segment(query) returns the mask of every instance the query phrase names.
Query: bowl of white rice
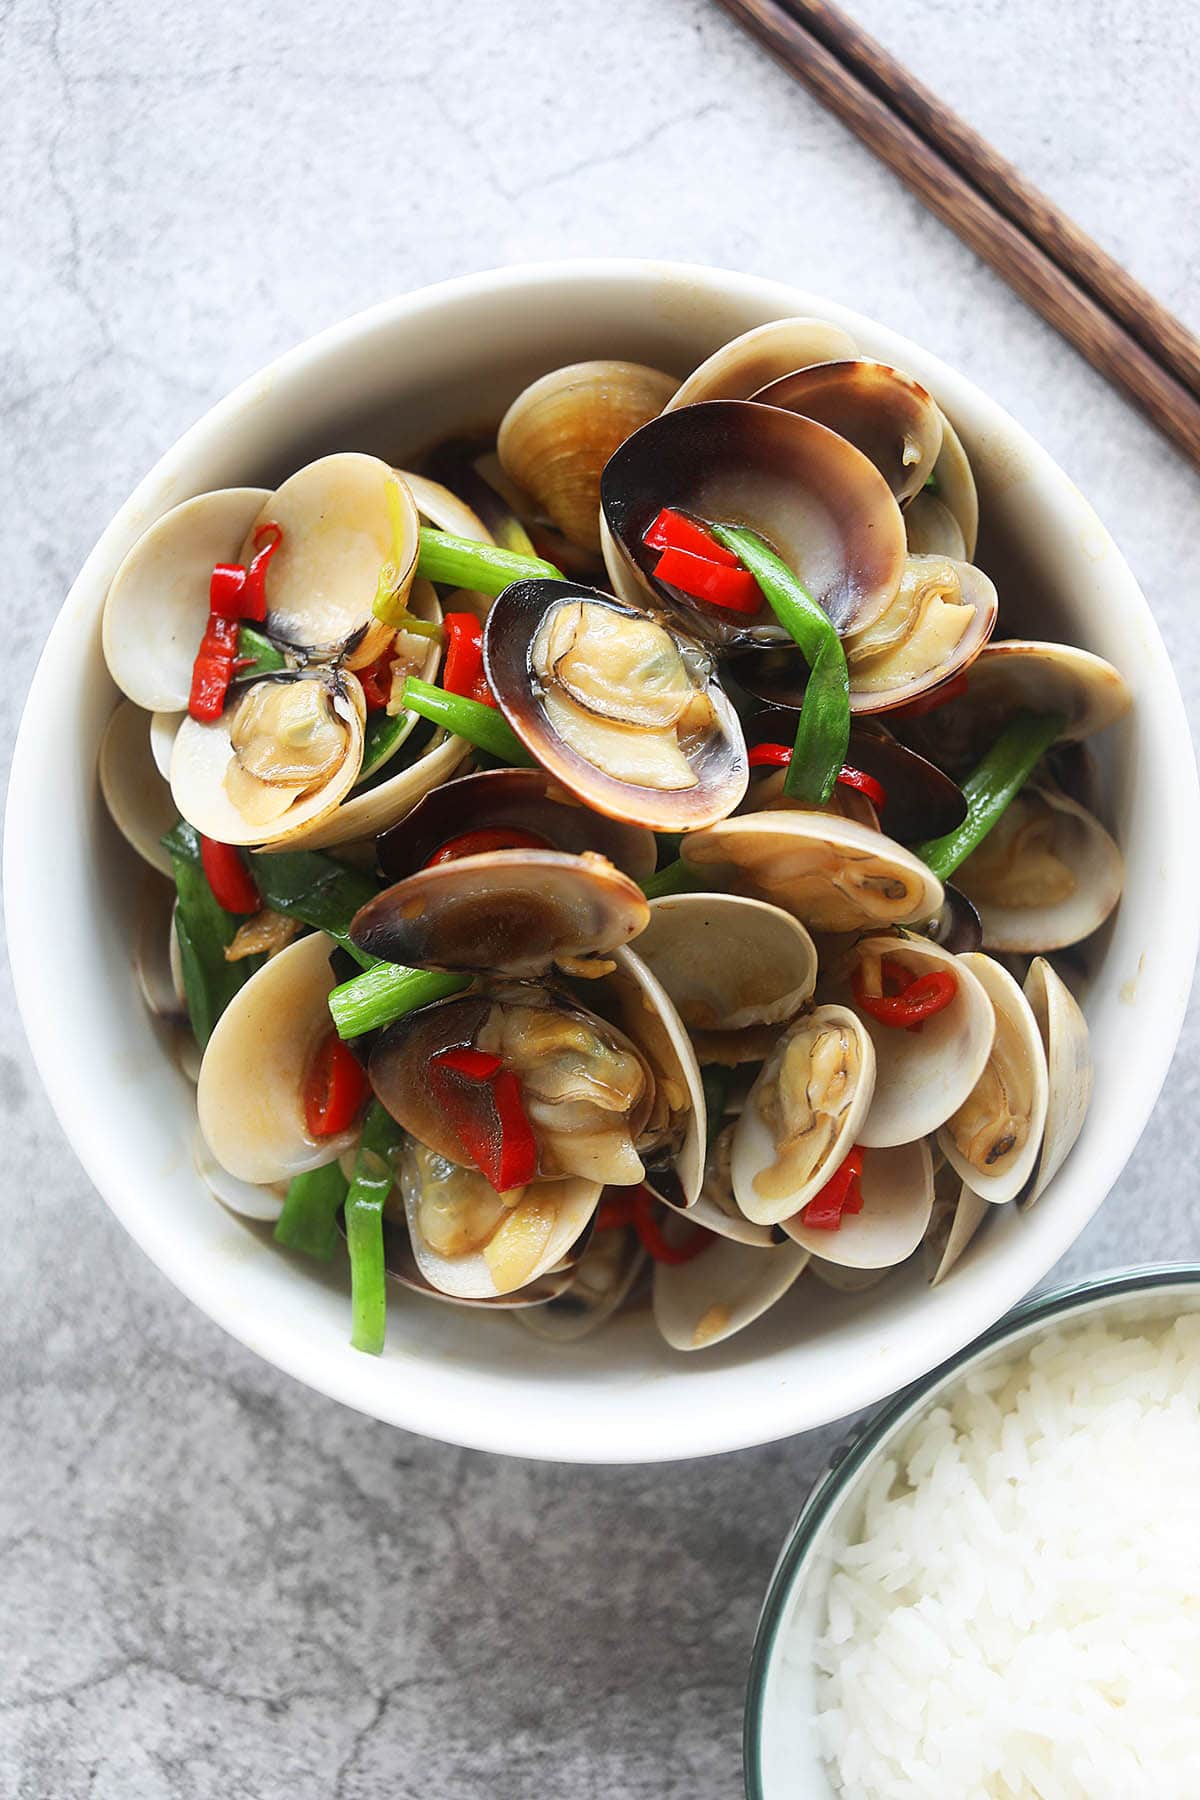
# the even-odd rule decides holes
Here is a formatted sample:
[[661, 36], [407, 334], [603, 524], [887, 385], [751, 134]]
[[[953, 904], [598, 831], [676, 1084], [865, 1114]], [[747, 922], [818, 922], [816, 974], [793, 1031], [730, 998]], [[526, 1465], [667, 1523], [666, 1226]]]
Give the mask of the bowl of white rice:
[[1200, 1795], [1200, 1266], [1175, 1264], [1107, 1276], [1033, 1299], [928, 1377], [895, 1398], [846, 1446], [811, 1494], [780, 1556], [762, 1612], [751, 1668], [744, 1738], [748, 1800], [1193, 1800]]

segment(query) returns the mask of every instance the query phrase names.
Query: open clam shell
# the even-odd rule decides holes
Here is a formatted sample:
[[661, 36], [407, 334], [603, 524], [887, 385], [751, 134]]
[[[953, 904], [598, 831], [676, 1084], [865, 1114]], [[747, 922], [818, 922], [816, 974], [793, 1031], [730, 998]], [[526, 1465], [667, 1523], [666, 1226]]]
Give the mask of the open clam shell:
[[[409, 1145], [401, 1155], [400, 1180], [413, 1256], [423, 1278], [442, 1293], [464, 1300], [486, 1300], [519, 1292], [556, 1268], [584, 1230], [595, 1211], [601, 1192], [600, 1184], [576, 1178], [541, 1181], [501, 1200], [476, 1171], [459, 1167], [418, 1145]], [[471, 1246], [455, 1253], [434, 1246], [459, 1241]]]
[[629, 1295], [647, 1260], [636, 1233], [627, 1227], [594, 1232], [575, 1265], [569, 1283], [545, 1305], [521, 1310], [513, 1315], [520, 1324], [538, 1337], [554, 1343], [575, 1342], [591, 1333], [613, 1316]]
[[698, 1198], [688, 1210], [690, 1220], [719, 1236], [768, 1249], [779, 1241], [779, 1229], [747, 1219], [738, 1206], [732, 1182], [732, 1155], [737, 1116], [727, 1116], [727, 1120], [709, 1146], [706, 1158], [703, 1184]]
[[764, 600], [758, 614], [742, 616], [692, 598], [657, 580], [658, 551], [643, 543], [644, 534], [662, 508], [675, 508], [710, 523], [748, 527], [766, 539], [843, 633], [865, 628], [883, 613], [898, 589], [906, 550], [901, 514], [882, 476], [862, 453], [836, 434], [800, 415], [746, 401], [717, 401], [665, 414], [632, 435], [609, 460], [602, 482], [602, 504], [613, 542], [649, 595], [680, 617], [687, 629], [726, 649], [787, 641], [787, 635]]
[[701, 402], [748, 399], [765, 385], [809, 365], [854, 356], [856, 346], [846, 331], [822, 319], [798, 317], [772, 321], [754, 328], [723, 345], [698, 366], [679, 387], [664, 410], [672, 411]]
[[178, 814], [171, 792], [158, 773], [151, 751], [148, 714], [130, 700], [120, 701], [102, 737], [98, 762], [98, 775], [104, 803], [119, 832], [143, 860], [169, 878], [172, 874], [171, 858], [160, 840], [176, 822]]
[[[879, 721], [861, 719], [853, 722], [846, 754], [846, 766], [871, 776], [884, 790], [885, 802], [877, 818], [868, 800], [872, 816], [861, 821], [876, 824], [889, 837], [902, 844], [940, 836], [956, 828], [966, 816], [966, 801], [959, 786], [931, 761], [897, 741]], [[776, 742], [788, 745], [794, 737], [797, 723], [795, 710], [767, 709], [745, 721], [747, 745]], [[770, 775], [754, 777], [749, 800], [755, 810], [807, 810], [782, 793], [783, 771], [772, 771]], [[839, 782], [833, 796], [866, 800]], [[748, 662], [765, 663], [774, 652], [747, 659], [739, 665], [739, 679]], [[796, 694], [797, 708], [803, 696]]]
[[638, 940], [637, 953], [663, 985], [685, 1025], [702, 1061], [712, 1034], [719, 1034], [725, 1062], [731, 1038], [763, 1026], [784, 1027], [811, 997], [817, 978], [817, 951], [807, 930], [791, 915], [774, 906], [742, 896], [716, 893], [690, 893], [664, 897], [651, 903], [648, 923]]
[[853, 978], [870, 959], [893, 958], [917, 978], [935, 969], [951, 971], [957, 982], [956, 998], [943, 1010], [923, 1021], [919, 1034], [878, 1023], [864, 1013], [861, 1020], [875, 1047], [875, 1094], [855, 1141], [869, 1148], [888, 1148], [933, 1134], [966, 1100], [985, 1069], [995, 1034], [995, 1019], [991, 1001], [970, 959], [956, 957], [928, 940], [906, 936], [875, 936], [859, 940], [847, 954], [846, 1004], [853, 1005]]
[[931, 1286], [935, 1286], [945, 1279], [962, 1256], [991, 1210], [989, 1202], [973, 1191], [948, 1162], [943, 1162], [934, 1177], [934, 1203], [923, 1241], [922, 1251], [926, 1274]]
[[170, 762], [175, 740], [184, 716], [182, 712], [157, 711], [150, 716], [149, 737], [151, 758], [163, 781], [170, 784]]
[[480, 829], [521, 831], [541, 838], [548, 849], [577, 854], [590, 850], [606, 858], [638, 883], [645, 880], [656, 867], [657, 849], [653, 834], [645, 828], [596, 814], [540, 769], [503, 768], [480, 771], [439, 785], [378, 840], [378, 862], [384, 874], [398, 880], [424, 867], [450, 841]]
[[938, 1132], [938, 1143], [950, 1164], [980, 1198], [996, 1205], [1016, 1198], [1032, 1174], [1039, 1157], [1047, 1115], [1048, 1083], [1046, 1056], [1034, 1012], [1013, 977], [993, 959], [979, 952], [957, 958], [960, 973], [968, 968], [983, 987], [993, 1007], [996, 1029], [987, 1062], [971, 1092]]
[[801, 1017], [789, 1029], [765, 1064], [736, 1123], [732, 1144], [731, 1167], [734, 1192], [741, 1212], [756, 1224], [773, 1225], [791, 1220], [829, 1180], [857, 1142], [871, 1103], [875, 1077], [875, 1051], [861, 1020], [846, 1007], [824, 1005]]
[[943, 440], [942, 414], [928, 391], [913, 378], [885, 363], [862, 357], [824, 362], [783, 376], [752, 394], [755, 401], [798, 413], [828, 427], [856, 446], [878, 468], [901, 506], [918, 493], [931, 474]]
[[[185, 716], [176, 737], [171, 758], [171, 793], [180, 814], [205, 836], [235, 845], [293, 845], [301, 828], [316, 826], [338, 807], [351, 790], [362, 762], [365, 704], [358, 680], [347, 672], [316, 668], [248, 682], [219, 719], [205, 723]], [[300, 780], [262, 779], [254, 770], [268, 771], [306, 757], [315, 746], [325, 755], [329, 758], [309, 786]], [[253, 757], [236, 746], [242, 731], [253, 741]], [[315, 685], [317, 698], [303, 691], [302, 683]]]
[[878, 1268], [860, 1268], [841, 1265], [811, 1254], [805, 1270], [806, 1279], [811, 1279], [836, 1292], [851, 1295], [864, 1292], [881, 1284], [892, 1273], [892, 1269], [886, 1266]]
[[[978, 534], [979, 508], [977, 488], [967, 453], [957, 432], [949, 418], [942, 412], [942, 442], [932, 473], [934, 486], [932, 494], [950, 514], [962, 536], [963, 546], [960, 553], [947, 548], [947, 554], [960, 554], [968, 561], [974, 557]], [[921, 497], [917, 496], [912, 505], [917, 505]]]
[[265, 489], [233, 488], [199, 494], [164, 513], [133, 545], [118, 568], [106, 596], [102, 625], [102, 647], [110, 674], [129, 699], [149, 711], [180, 711], [188, 705], [193, 666], [210, 614], [210, 582], [215, 564], [237, 562], [241, 545], [268, 495]]
[[174, 927], [176, 893], [173, 882], [161, 879], [157, 873], [146, 870], [138, 895], [134, 943], [134, 972], [146, 1006], [153, 1015], [172, 1023], [186, 1026], [188, 1015], [177, 936]]
[[1087, 1023], [1075, 999], [1049, 962], [1039, 955], [1031, 964], [1023, 990], [1037, 1024], [1047, 1061], [1048, 1086], [1045, 1125], [1038, 1163], [1020, 1204], [1026, 1209], [1035, 1203], [1064, 1162], [1081, 1131], [1091, 1098], [1093, 1071]]
[[753, 1323], [786, 1294], [802, 1272], [808, 1259], [806, 1252], [790, 1241], [766, 1249], [718, 1237], [701, 1255], [682, 1265], [655, 1264], [653, 1291], [653, 1311], [656, 1326], [667, 1344], [678, 1351], [694, 1351], [718, 1344]]
[[942, 555], [963, 561], [968, 561], [965, 535], [956, 517], [935, 493], [926, 489], [915, 495], [903, 510], [909, 555]]
[[680, 847], [681, 858], [723, 886], [778, 905], [815, 931], [836, 933], [912, 923], [929, 917], [942, 906], [942, 887], [924, 863], [882, 834], [859, 823], [819, 812], [765, 811], [731, 818], [685, 837]]
[[507, 476], [536, 500], [572, 544], [599, 551], [600, 476], [610, 456], [629, 435], [661, 412], [677, 389], [676, 378], [644, 365], [615, 361], [589, 361], [551, 371], [525, 389], [510, 406], [501, 423], [497, 440], [498, 457]]
[[[369, 1076], [378, 1100], [412, 1137], [454, 1166], [465, 1154], [455, 1123], [429, 1076], [435, 1058], [449, 1050], [473, 1047], [498, 1056], [520, 1084], [522, 1101], [538, 1146], [537, 1181], [575, 1175], [592, 1182], [629, 1185], [644, 1179], [645, 1169], [637, 1148], [656, 1098], [652, 1072], [638, 1047], [614, 1024], [548, 990], [522, 985], [501, 991], [448, 1000], [407, 1015], [382, 1033], [370, 1051]], [[463, 1098], [477, 1108], [481, 1132], [491, 1129], [490, 1100], [478, 1082]]]
[[1117, 844], [1092, 814], [1047, 782], [1030, 782], [1014, 799], [991, 832], [961, 865], [955, 880], [979, 912], [984, 948], [1001, 953], [1042, 952], [1065, 948], [1095, 932], [1118, 904], [1124, 880], [1123, 858]]
[[363, 633], [350, 657], [350, 667], [365, 666], [376, 659], [386, 644], [391, 629], [374, 617], [373, 608], [385, 565], [389, 570], [389, 591], [404, 596], [412, 583], [419, 546], [419, 521], [413, 497], [402, 479], [381, 460], [354, 451], [329, 455], [303, 467], [267, 498], [248, 532], [238, 560], [246, 564], [255, 554], [255, 532], [272, 523], [283, 535], [265, 573], [268, 622], [272, 633], [301, 646], [335, 646]]
[[563, 852], [514, 849], [469, 856], [420, 870], [383, 891], [357, 912], [350, 932], [356, 944], [373, 956], [406, 965], [526, 978], [544, 975], [554, 963], [568, 968], [604, 957], [642, 931], [650, 918], [649, 906], [638, 886], [606, 859], [588, 851], [578, 857]]
[[656, 622], [591, 589], [544, 579], [511, 584], [493, 605], [484, 633], [484, 667], [500, 708], [528, 751], [556, 781], [600, 813], [656, 831], [683, 831], [728, 815], [744, 796], [749, 772], [740, 724], [704, 653]]
[[197, 1094], [200, 1127], [211, 1153], [224, 1170], [243, 1181], [268, 1186], [335, 1160], [357, 1138], [357, 1126], [333, 1136], [315, 1139], [307, 1131], [303, 1090], [311, 1058], [331, 1029], [327, 1000], [335, 980], [328, 960], [334, 943], [322, 933], [299, 939], [269, 960], [236, 994], [214, 1028], [202, 1059]]
[[906, 1260], [920, 1245], [928, 1225], [934, 1201], [934, 1186], [930, 1148], [924, 1139], [905, 1144], [865, 1150], [859, 1184], [863, 1200], [862, 1212], [844, 1215], [836, 1230], [820, 1230], [805, 1226], [798, 1215], [783, 1221], [783, 1229], [794, 1242], [824, 1261], [844, 1268], [889, 1269]]
[[426, 476], [405, 469], [395, 471], [411, 493], [419, 515], [437, 529], [483, 544], [490, 544], [495, 541], [486, 524], [472, 508], [447, 486]]
[[995, 626], [998, 609], [997, 589], [975, 565], [945, 557], [908, 555], [897, 596], [879, 620], [846, 640], [851, 712], [858, 714], [880, 713], [908, 703], [967, 668], [982, 651]]
[[273, 1223], [280, 1217], [286, 1197], [286, 1182], [280, 1182], [273, 1185], [254, 1184], [229, 1173], [213, 1155], [202, 1133], [198, 1131], [193, 1144], [193, 1158], [198, 1173], [214, 1197], [229, 1210], [242, 1217], [261, 1222]]

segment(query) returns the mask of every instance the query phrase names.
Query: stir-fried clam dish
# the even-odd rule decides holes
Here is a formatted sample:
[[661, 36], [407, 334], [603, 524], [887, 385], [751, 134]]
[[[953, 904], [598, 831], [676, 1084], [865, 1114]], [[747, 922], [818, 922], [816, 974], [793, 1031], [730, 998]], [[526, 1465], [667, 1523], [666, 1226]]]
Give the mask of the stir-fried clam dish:
[[1098, 931], [1121, 895], [1122, 857], [1099, 819], [1089, 740], [1123, 715], [1130, 697], [1118, 670], [1081, 648], [1002, 636], [1004, 597], [973, 559], [979, 510], [971, 468], [955, 429], [923, 386], [816, 319], [768, 324], [723, 347], [685, 380], [626, 362], [590, 362], [551, 371], [515, 398], [492, 440], [440, 443], [408, 469], [348, 451], [303, 466], [273, 492], [245, 487], [196, 495], [161, 516], [125, 556], [107, 595], [102, 644], [122, 699], [102, 743], [100, 785], [115, 824], [147, 863], [135, 932], [138, 980], [197, 1095], [196, 1168], [218, 1203], [268, 1225], [285, 1249], [349, 1261], [353, 1344], [380, 1351], [389, 1283], [459, 1305], [504, 1311], [541, 1338], [566, 1341], [647, 1303], [666, 1343], [681, 1351], [717, 1344], [780, 1303], [800, 1278], [857, 1291], [914, 1256], [941, 1282], [995, 1206], [1034, 1204], [1071, 1150], [1090, 1101], [1088, 1027], [1055, 956]]

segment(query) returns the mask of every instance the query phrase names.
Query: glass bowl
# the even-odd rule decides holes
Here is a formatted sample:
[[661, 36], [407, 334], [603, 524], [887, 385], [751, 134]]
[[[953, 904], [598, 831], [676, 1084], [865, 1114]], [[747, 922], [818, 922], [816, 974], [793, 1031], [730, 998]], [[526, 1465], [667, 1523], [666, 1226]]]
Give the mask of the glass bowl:
[[837, 1800], [819, 1751], [815, 1715], [815, 1669], [811, 1649], [824, 1628], [826, 1591], [834, 1560], [859, 1525], [863, 1500], [878, 1461], [968, 1373], [1002, 1358], [1069, 1318], [1075, 1324], [1101, 1313], [1138, 1324], [1171, 1319], [1184, 1309], [1200, 1309], [1200, 1264], [1166, 1264], [1105, 1274], [1031, 1298], [938, 1368], [894, 1397], [843, 1444], [809, 1495], [775, 1565], [759, 1622], [750, 1667], [744, 1726], [746, 1800]]

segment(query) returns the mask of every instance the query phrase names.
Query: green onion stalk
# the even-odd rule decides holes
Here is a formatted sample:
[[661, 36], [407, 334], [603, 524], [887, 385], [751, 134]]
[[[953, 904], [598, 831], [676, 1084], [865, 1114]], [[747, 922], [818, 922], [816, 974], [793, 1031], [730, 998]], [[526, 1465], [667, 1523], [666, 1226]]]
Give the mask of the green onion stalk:
[[941, 881], [947, 880], [991, 831], [1024, 784], [1047, 749], [1059, 738], [1065, 721], [1061, 714], [1045, 715], [1022, 712], [1015, 715], [964, 783], [962, 791], [967, 802], [967, 814], [961, 824], [947, 834], [915, 846], [915, 852]]
[[398, 964], [377, 962], [372, 968], [334, 988], [329, 995], [329, 1009], [334, 1025], [343, 1039], [350, 1040], [386, 1026], [408, 1013], [451, 996], [470, 985], [469, 977], [440, 971], [412, 969]]
[[401, 705], [466, 740], [503, 763], [518, 767], [533, 767], [533, 760], [497, 708], [461, 695], [450, 693], [439, 686], [410, 676], [406, 681], [401, 696]]
[[352, 1347], [368, 1354], [380, 1355], [384, 1346], [386, 1311], [386, 1270], [383, 1231], [383, 1210], [393, 1185], [392, 1159], [404, 1140], [403, 1130], [376, 1100], [367, 1110], [351, 1182], [343, 1205], [351, 1275], [352, 1309]]
[[564, 580], [563, 574], [554, 564], [535, 556], [521, 554], [494, 544], [483, 544], [428, 527], [421, 527], [416, 575], [438, 584], [480, 592], [495, 597], [515, 581], [542, 578]]
[[274, 1229], [275, 1240], [283, 1246], [322, 1261], [332, 1260], [338, 1241], [337, 1217], [347, 1197], [348, 1183], [336, 1159], [320, 1168], [295, 1176], [288, 1187], [283, 1209]]

